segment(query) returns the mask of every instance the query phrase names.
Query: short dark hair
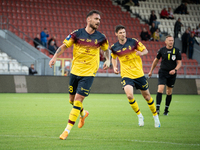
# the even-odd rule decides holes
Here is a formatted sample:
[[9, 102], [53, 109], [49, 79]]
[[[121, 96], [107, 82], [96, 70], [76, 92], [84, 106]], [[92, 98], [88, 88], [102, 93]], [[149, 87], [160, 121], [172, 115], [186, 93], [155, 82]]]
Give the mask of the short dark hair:
[[122, 25], [119, 25], [115, 26], [115, 33], [117, 33], [120, 29], [124, 29], [126, 28]]
[[174, 37], [172, 35], [168, 35], [167, 34], [166, 39], [169, 37]]
[[93, 10], [89, 12], [86, 17], [87, 18], [90, 16], [94, 15], [92, 14], [97, 14], [101, 15], [101, 12], [97, 10]]

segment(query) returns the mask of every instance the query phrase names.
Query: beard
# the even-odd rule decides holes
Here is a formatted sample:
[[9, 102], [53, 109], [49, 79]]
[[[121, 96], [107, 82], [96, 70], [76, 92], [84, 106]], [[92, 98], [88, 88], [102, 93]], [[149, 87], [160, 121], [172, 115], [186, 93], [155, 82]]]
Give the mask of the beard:
[[94, 30], [96, 30], [98, 27], [99, 26], [95, 27], [94, 25], [90, 24], [90, 27]]

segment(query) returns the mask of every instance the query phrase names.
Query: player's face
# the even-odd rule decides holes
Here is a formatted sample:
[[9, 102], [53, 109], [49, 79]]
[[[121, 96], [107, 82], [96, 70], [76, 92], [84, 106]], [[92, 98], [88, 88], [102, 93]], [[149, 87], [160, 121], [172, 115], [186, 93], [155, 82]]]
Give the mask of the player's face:
[[99, 27], [100, 23], [100, 19], [101, 19], [99, 14], [95, 14], [95, 12], [92, 16], [88, 17], [88, 22], [90, 27], [95, 30]]
[[118, 38], [118, 40], [124, 41], [126, 38], [126, 30], [125, 29], [121, 29], [116, 33], [115, 33]]
[[174, 38], [172, 37], [168, 37], [165, 41], [167, 47], [171, 47], [169, 48], [173, 47], [174, 42]]

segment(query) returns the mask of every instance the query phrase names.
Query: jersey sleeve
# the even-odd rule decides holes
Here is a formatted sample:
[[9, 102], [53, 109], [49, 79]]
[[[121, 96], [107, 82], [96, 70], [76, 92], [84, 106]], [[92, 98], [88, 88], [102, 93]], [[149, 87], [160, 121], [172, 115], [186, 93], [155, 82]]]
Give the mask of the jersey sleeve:
[[162, 55], [161, 54], [161, 49], [159, 49], [157, 53], [157, 54], [156, 58], [159, 59], [160, 59]]
[[72, 33], [67, 36], [67, 37], [63, 42], [66, 46], [67, 47], [71, 47], [73, 45], [76, 38], [76, 35], [78, 30], [73, 31]]
[[108, 49], [109, 45], [109, 43], [106, 37], [105, 37], [104, 41], [102, 43], [100, 48], [104, 51], [106, 51]]
[[178, 48], [178, 52], [176, 58], [177, 56], [176, 60], [182, 60], [181, 52]]
[[117, 55], [113, 53], [111, 53], [111, 57], [114, 59], [118, 58], [117, 57]]
[[135, 39], [137, 43], [137, 50], [142, 51], [146, 49], [146, 47], [140, 42], [136, 39]]
[[111, 57], [114, 59], [118, 58], [117, 57], [117, 55], [113, 53], [113, 49], [112, 49], [114, 45], [115, 44], [113, 44], [110, 49], [111, 49]]

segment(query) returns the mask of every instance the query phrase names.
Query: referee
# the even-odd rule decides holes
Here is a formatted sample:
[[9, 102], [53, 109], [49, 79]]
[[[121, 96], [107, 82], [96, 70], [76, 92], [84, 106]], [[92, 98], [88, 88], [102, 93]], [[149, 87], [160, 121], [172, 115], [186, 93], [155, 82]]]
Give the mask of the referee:
[[168, 35], [166, 38], [165, 42], [166, 46], [159, 49], [157, 55], [152, 64], [149, 74], [148, 74], [150, 78], [152, 76], [152, 72], [158, 63], [160, 58], [162, 57], [162, 59], [160, 67], [158, 74], [159, 74], [158, 83], [158, 87], [156, 99], [156, 109], [158, 114], [159, 114], [160, 104], [162, 100], [162, 95], [164, 90], [165, 84], [166, 86], [166, 98], [165, 109], [163, 114], [166, 115], [168, 115], [168, 108], [169, 108], [172, 97], [172, 90], [174, 86], [176, 78], [177, 72], [181, 66], [182, 62], [181, 59], [181, 54], [180, 50], [174, 47], [174, 39], [172, 36]]

